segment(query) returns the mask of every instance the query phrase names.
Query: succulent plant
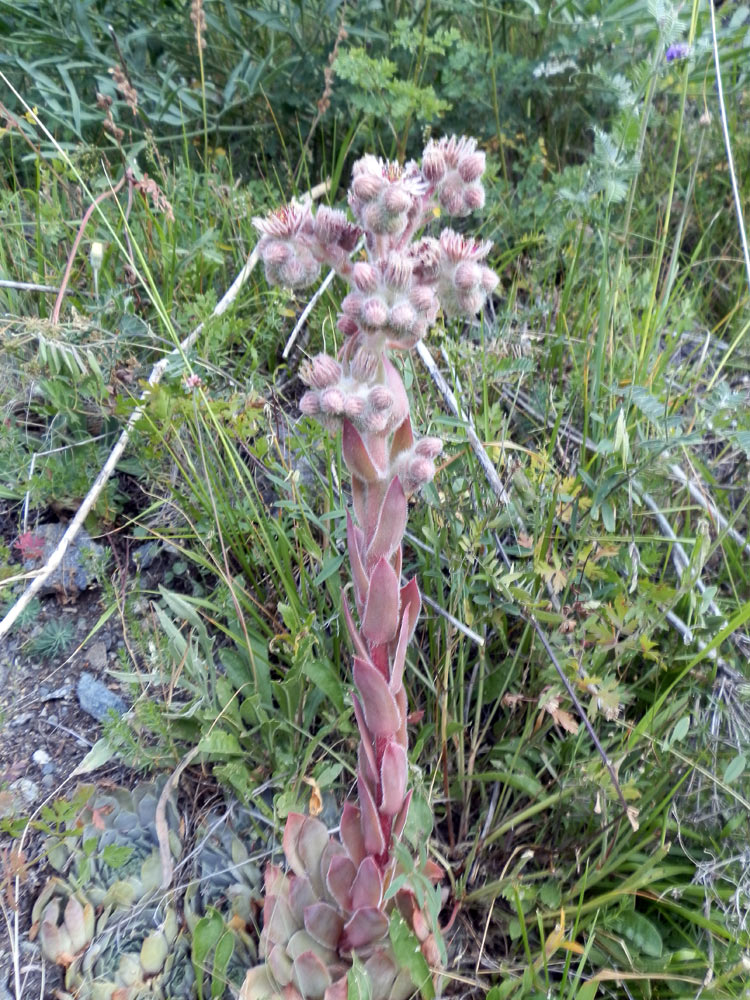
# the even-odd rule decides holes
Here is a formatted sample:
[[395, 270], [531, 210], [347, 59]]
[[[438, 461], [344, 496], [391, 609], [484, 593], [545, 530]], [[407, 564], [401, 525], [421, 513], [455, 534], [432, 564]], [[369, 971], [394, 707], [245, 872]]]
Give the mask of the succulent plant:
[[[358, 626], [342, 592], [342, 610], [353, 648], [354, 712], [360, 735], [357, 774], [358, 807], [347, 802], [341, 815], [340, 840], [331, 837], [321, 822], [295, 813], [288, 816], [283, 841], [288, 873], [273, 865], [267, 867], [260, 953], [265, 962], [247, 972], [241, 1000], [345, 1000], [349, 971], [362, 965], [372, 1000], [405, 1000], [415, 989], [411, 971], [399, 961], [388, 933], [396, 910], [414, 936], [423, 960], [437, 971], [442, 963], [439, 931], [421, 907], [416, 882], [398, 866], [396, 848], [404, 829], [411, 798], [407, 785], [407, 697], [403, 682], [406, 654], [422, 605], [416, 578], [402, 584], [402, 543], [407, 521], [408, 497], [432, 480], [442, 441], [431, 437], [414, 438], [405, 387], [387, 351], [412, 349], [435, 321], [441, 306], [447, 316], [473, 316], [499, 281], [484, 261], [491, 247], [445, 229], [436, 237], [413, 238], [438, 208], [462, 217], [485, 203], [480, 179], [486, 162], [473, 139], [453, 137], [427, 143], [421, 165], [387, 162], [368, 154], [354, 165], [348, 203], [357, 225], [331, 210], [292, 205], [255, 221], [268, 282], [298, 287], [316, 280], [319, 262], [330, 265], [353, 287], [342, 303], [337, 327], [346, 337], [336, 359], [322, 353], [301, 366], [300, 377], [308, 387], [300, 402], [301, 411], [342, 434], [342, 456], [352, 479], [352, 511], [347, 513], [347, 534]], [[363, 236], [367, 260], [350, 260], [359, 235]], [[421, 876], [439, 881], [439, 868], [428, 861]]]
[[[60, 874], [50, 879], [36, 901], [32, 914], [44, 958], [65, 968], [65, 996], [86, 1000], [133, 1000], [200, 995], [222, 996], [233, 982], [235, 992], [256, 956], [253, 931], [260, 873], [250, 859], [245, 842], [252, 827], [248, 812], [237, 807], [229, 814], [209, 813], [195, 829], [192, 851], [186, 853], [178, 833], [182, 825], [172, 797], [167, 802], [166, 817], [170, 849], [175, 867], [175, 889], [161, 890], [163, 872], [155, 819], [162, 782], [142, 783], [132, 790], [114, 787], [98, 789], [91, 785], [79, 788], [73, 800], [79, 807], [72, 811], [62, 835], [49, 837], [46, 847], [49, 862]], [[203, 977], [211, 979], [204, 990]]]

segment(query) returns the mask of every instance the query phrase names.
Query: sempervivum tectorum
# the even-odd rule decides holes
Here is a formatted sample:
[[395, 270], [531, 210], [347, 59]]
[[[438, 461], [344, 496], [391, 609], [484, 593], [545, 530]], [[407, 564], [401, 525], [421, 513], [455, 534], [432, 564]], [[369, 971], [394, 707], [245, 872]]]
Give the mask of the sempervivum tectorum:
[[266, 873], [266, 895], [260, 949], [266, 963], [249, 971], [239, 998], [245, 1000], [347, 1000], [347, 975], [355, 953], [369, 981], [371, 1000], [406, 1000], [415, 990], [410, 973], [398, 964], [388, 934], [390, 912], [397, 907], [418, 937], [424, 957], [434, 967], [440, 962], [436, 940], [426, 927], [411, 890], [402, 887], [385, 903], [384, 895], [396, 873], [395, 862], [390, 861], [384, 873], [373, 856], [367, 853], [359, 810], [347, 802], [341, 820], [341, 841], [332, 838], [319, 820], [293, 813], [288, 817], [283, 844], [290, 873], [270, 864]]

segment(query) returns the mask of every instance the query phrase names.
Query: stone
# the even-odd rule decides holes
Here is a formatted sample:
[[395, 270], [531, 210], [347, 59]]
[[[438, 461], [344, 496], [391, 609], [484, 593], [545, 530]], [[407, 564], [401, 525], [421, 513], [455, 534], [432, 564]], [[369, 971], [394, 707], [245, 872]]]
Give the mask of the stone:
[[9, 791], [17, 793], [24, 805], [28, 807], [32, 806], [38, 799], [40, 795], [40, 791], [37, 783], [27, 778], [20, 778], [9, 786]]
[[94, 670], [105, 670], [107, 665], [107, 649], [104, 641], [99, 641], [94, 643], [85, 651], [85, 655], [88, 661], [89, 666]]
[[50, 763], [51, 759], [48, 753], [42, 748], [35, 751], [32, 755], [32, 761], [41, 767]]
[[85, 672], [80, 675], [77, 687], [77, 693], [79, 704], [82, 710], [101, 723], [110, 717], [110, 712], [114, 712], [119, 717], [126, 712], [128, 707], [123, 699], [108, 688], [90, 673]]
[[[74, 600], [80, 592], [97, 583], [93, 573], [93, 567], [103, 552], [103, 547], [94, 541], [85, 529], [80, 529], [65, 555], [60, 565], [46, 581], [39, 592], [40, 596], [54, 593], [67, 600]], [[44, 566], [67, 528], [67, 524], [60, 522], [39, 525], [20, 537], [18, 545], [22, 555], [28, 555], [23, 564], [25, 571], [35, 571]]]

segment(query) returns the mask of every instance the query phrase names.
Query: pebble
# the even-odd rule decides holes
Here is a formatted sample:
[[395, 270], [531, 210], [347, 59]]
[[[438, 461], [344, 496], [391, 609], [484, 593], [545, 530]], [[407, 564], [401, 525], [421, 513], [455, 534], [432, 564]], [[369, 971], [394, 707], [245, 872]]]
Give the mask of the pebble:
[[98, 641], [89, 647], [85, 654], [89, 665], [92, 669], [97, 671], [106, 669], [107, 663], [107, 649], [104, 641]]
[[48, 773], [49, 774], [44, 774], [41, 780], [41, 784], [46, 791], [49, 791], [55, 786], [56, 780], [52, 774]]
[[9, 785], [9, 790], [19, 794], [25, 805], [30, 806], [36, 802], [40, 795], [40, 791], [37, 783], [27, 778], [21, 778]]
[[77, 687], [77, 694], [80, 708], [99, 722], [103, 722], [108, 718], [111, 711], [120, 716], [127, 711], [127, 706], [123, 699], [110, 690], [90, 673], [85, 672], [80, 675]]
[[[40, 591], [40, 596], [52, 593], [56, 593], [74, 597], [79, 592], [96, 583], [92, 570], [92, 564], [102, 551], [102, 546], [94, 541], [85, 529], [80, 529], [75, 539], [68, 549], [62, 563], [47, 580]], [[67, 527], [66, 523], [39, 524], [29, 535], [29, 541], [35, 549], [33, 556], [24, 562], [24, 570], [35, 570], [45, 563], [56, 547]]]
[[48, 723], [53, 726], [57, 726], [59, 723], [59, 718], [55, 713], [51, 713], [47, 718]]
[[9, 726], [17, 727], [25, 724], [30, 721], [33, 717], [33, 713], [29, 712], [21, 714], [17, 716], [9, 722]]
[[51, 757], [44, 749], [40, 748], [35, 751], [32, 755], [32, 760], [41, 767], [50, 763], [51, 761]]

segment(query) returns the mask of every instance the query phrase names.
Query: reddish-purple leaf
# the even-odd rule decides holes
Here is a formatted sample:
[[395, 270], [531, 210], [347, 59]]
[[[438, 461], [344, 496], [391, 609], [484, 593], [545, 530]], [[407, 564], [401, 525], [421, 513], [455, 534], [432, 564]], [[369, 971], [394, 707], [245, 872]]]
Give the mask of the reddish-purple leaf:
[[321, 997], [326, 989], [332, 982], [331, 976], [323, 961], [313, 951], [308, 951], [299, 956], [294, 963], [295, 983], [303, 997]]
[[353, 670], [354, 682], [359, 691], [367, 728], [374, 736], [392, 736], [399, 729], [401, 721], [396, 701], [381, 673], [368, 661], [355, 656]]
[[389, 486], [382, 503], [379, 513], [377, 526], [367, 551], [367, 565], [372, 566], [381, 558], [389, 559], [401, 543], [406, 526], [407, 518], [407, 500], [398, 476], [395, 476]]
[[329, 867], [326, 881], [328, 890], [331, 895], [344, 910], [351, 910], [351, 891], [356, 872], [355, 864], [347, 857], [340, 855], [333, 858]]
[[360, 634], [354, 623], [345, 595], [342, 590], [341, 599], [342, 609], [346, 625], [354, 647], [359, 656], [366, 659], [368, 656], [368, 651]]
[[349, 856], [357, 867], [365, 856], [365, 851], [361, 827], [360, 810], [352, 803], [347, 801], [343, 808], [340, 823], [340, 836]]
[[385, 851], [386, 845], [378, 813], [372, 793], [366, 782], [359, 775], [358, 780], [358, 789], [361, 812], [361, 821], [364, 845], [366, 853], [377, 857]]
[[274, 944], [280, 944], [285, 945], [298, 928], [288, 903], [283, 897], [267, 897], [264, 907], [264, 931], [268, 940]]
[[379, 474], [359, 433], [349, 420], [344, 420], [342, 431], [342, 452], [345, 463], [352, 475], [367, 483], [373, 483], [379, 478]]
[[359, 525], [365, 524], [367, 505], [367, 493], [368, 489], [366, 483], [356, 478], [352, 478], [352, 498], [354, 514]]
[[406, 822], [409, 807], [412, 796], [412, 789], [408, 790], [400, 810], [393, 823], [392, 830], [392, 835], [394, 839], [400, 839]]
[[406, 585], [400, 590], [400, 602], [401, 614], [406, 618], [409, 623], [408, 634], [408, 641], [411, 640], [421, 608], [421, 598], [418, 585], [415, 577], [412, 577]]
[[358, 610], [360, 615], [366, 601], [369, 587], [369, 582], [361, 556], [363, 533], [354, 523], [349, 512], [347, 510], [347, 529], [348, 549], [352, 571]]
[[342, 940], [342, 948], [353, 949], [362, 948], [384, 937], [388, 929], [388, 917], [378, 909], [369, 907], [357, 910], [345, 925]]
[[382, 878], [377, 864], [373, 857], [366, 857], [360, 865], [352, 887], [352, 908], [356, 910], [365, 907], [379, 907], [382, 900]]
[[305, 908], [315, 902], [317, 897], [309, 878], [306, 876], [296, 876], [290, 880], [289, 898], [289, 902], [292, 913], [298, 925], [302, 925], [304, 918], [304, 912]]
[[407, 777], [407, 760], [405, 748], [392, 741], [387, 744], [383, 754], [381, 768], [381, 796], [380, 813], [393, 816], [397, 814], [403, 804]]
[[273, 947], [269, 952], [266, 959], [267, 964], [278, 984], [283, 987], [287, 985], [291, 982], [292, 974], [292, 963], [287, 953], [285, 946], [279, 944]]
[[[352, 698], [355, 717], [361, 735], [360, 748], [364, 748], [364, 753], [366, 758], [367, 770], [366, 772], [370, 778], [373, 784], [377, 782], [377, 767], [372, 744], [372, 735], [366, 722], [361, 702], [354, 694]], [[355, 657], [355, 665], [359, 659]]]
[[344, 921], [336, 909], [325, 902], [316, 902], [306, 907], [304, 914], [304, 922], [305, 928], [312, 938], [324, 947], [336, 950]]
[[307, 816], [305, 823], [300, 829], [297, 841], [297, 852], [304, 865], [305, 871], [318, 897], [322, 892], [322, 882], [320, 868], [320, 863], [323, 852], [329, 841], [329, 836], [326, 826], [318, 820]]
[[288, 863], [294, 873], [301, 876], [306, 874], [304, 864], [298, 853], [297, 845], [299, 833], [307, 818], [303, 814], [289, 813], [287, 819], [284, 830], [282, 845]]
[[409, 639], [409, 625], [408, 616], [404, 614], [402, 617], [397, 645], [393, 660], [389, 685], [391, 692], [395, 694], [401, 689], [403, 682], [403, 672], [405, 664], [405, 660]]
[[395, 431], [391, 444], [390, 455], [391, 463], [403, 452], [408, 451], [414, 443], [414, 439], [410, 419], [408, 415]]
[[376, 564], [371, 576], [367, 603], [364, 611], [361, 630], [365, 638], [373, 644], [382, 644], [389, 642], [395, 637], [398, 626], [399, 614], [399, 588], [398, 579], [393, 569], [385, 559], [381, 558]]

